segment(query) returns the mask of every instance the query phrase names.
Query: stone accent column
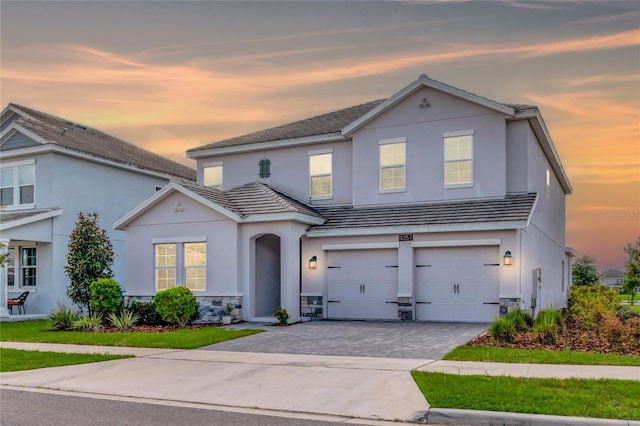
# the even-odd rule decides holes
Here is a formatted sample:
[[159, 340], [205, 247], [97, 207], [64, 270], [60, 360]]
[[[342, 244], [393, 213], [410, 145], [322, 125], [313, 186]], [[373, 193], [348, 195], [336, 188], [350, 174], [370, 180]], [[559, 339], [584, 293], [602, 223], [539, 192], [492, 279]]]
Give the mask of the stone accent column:
[[300, 298], [301, 312], [301, 316], [313, 319], [317, 319], [324, 318], [323, 309], [323, 296], [320, 294], [302, 294]]
[[413, 305], [411, 297], [398, 297], [398, 319], [404, 321], [408, 321], [413, 320]]
[[517, 298], [513, 297], [515, 298], [500, 298], [499, 300], [500, 306], [499, 310], [500, 314], [500, 316], [504, 316], [509, 312], [515, 309], [520, 306], [520, 298]]

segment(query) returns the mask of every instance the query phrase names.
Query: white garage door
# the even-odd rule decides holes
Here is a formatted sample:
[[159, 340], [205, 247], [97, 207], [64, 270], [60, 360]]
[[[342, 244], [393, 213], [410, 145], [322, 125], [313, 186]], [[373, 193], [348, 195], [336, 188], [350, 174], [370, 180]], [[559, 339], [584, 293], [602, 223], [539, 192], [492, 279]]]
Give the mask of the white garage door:
[[328, 295], [327, 314], [328, 318], [356, 319], [397, 319], [397, 273], [398, 269], [397, 254], [397, 249], [372, 249], [370, 250], [352, 250], [332, 251], [328, 252]]
[[420, 320], [467, 322], [491, 322], [499, 313], [499, 292], [498, 288], [499, 256], [498, 246], [479, 246], [471, 247], [423, 248], [416, 249], [415, 257], [416, 277], [416, 318]]

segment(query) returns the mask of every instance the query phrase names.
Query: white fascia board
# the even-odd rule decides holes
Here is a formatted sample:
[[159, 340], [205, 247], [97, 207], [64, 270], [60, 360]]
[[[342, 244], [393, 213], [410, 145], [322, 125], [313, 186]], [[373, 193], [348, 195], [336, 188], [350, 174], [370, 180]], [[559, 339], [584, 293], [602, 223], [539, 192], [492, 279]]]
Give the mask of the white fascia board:
[[330, 134], [326, 135], [321, 135], [297, 138], [262, 142], [216, 148], [215, 147], [203, 150], [191, 151], [187, 151], [187, 157], [193, 159], [225, 154], [231, 154], [279, 148], [294, 146], [331, 142], [339, 142], [349, 140], [342, 135]]
[[399, 243], [388, 243], [363, 243], [341, 244], [326, 244], [321, 246], [322, 251], [348, 250], [352, 250], [375, 249], [399, 249]]
[[575, 258], [577, 255], [577, 251], [573, 248], [569, 246], [566, 246], [565, 249], [565, 253], [569, 256], [573, 258]]
[[508, 222], [498, 222], [458, 224], [423, 225], [417, 226], [395, 226], [371, 228], [348, 228], [333, 230], [327, 230], [311, 231], [307, 232], [307, 237], [312, 238], [316, 237], [374, 235], [404, 234], [411, 233], [417, 234], [422, 233], [453, 232], [476, 231], [507, 230], [519, 229], [527, 227], [527, 223], [522, 221], [510, 221]]
[[39, 122], [41, 121], [39, 120], [38, 120], [32, 116], [18, 109], [11, 105], [6, 105], [8, 106], [4, 108], [0, 114], [0, 117], [4, 115], [5, 115], [6, 112], [11, 111], [24, 118], [27, 118], [34, 121]]
[[323, 293], [306, 292], [302, 292], [301, 291], [300, 296], [310, 296], [314, 297], [323, 296]]
[[481, 239], [459, 240], [428, 241], [415, 241], [411, 243], [411, 248], [420, 248], [453, 247], [480, 246], [500, 246], [502, 241], [499, 237], [495, 239]]
[[127, 225], [146, 211], [168, 196], [172, 192], [176, 191], [190, 198], [235, 221], [239, 222], [241, 218], [237, 215], [225, 209], [219, 205], [208, 200], [194, 193], [174, 182], [171, 182], [160, 190], [133, 209], [112, 223], [112, 228], [116, 230], [126, 230]]
[[538, 199], [538, 195], [536, 192], [536, 196], [533, 204], [527, 219], [526, 226], [528, 228], [530, 224], [532, 219], [537, 205]]
[[279, 213], [257, 214], [250, 215], [239, 220], [240, 223], [274, 222], [275, 221], [292, 221], [299, 222], [311, 225], [320, 225], [324, 223], [326, 219], [319, 218], [312, 216], [294, 212], [287, 212], [285, 213]]
[[0, 138], [1, 141], [0, 145], [7, 141], [15, 132], [19, 132], [38, 143], [42, 144], [46, 144], [50, 143], [49, 141], [15, 123], [10, 124], [5, 130], [0, 133]]
[[538, 109], [528, 109], [521, 112], [517, 113], [514, 120], [524, 119], [528, 120], [536, 136], [556, 175], [559, 179], [561, 185], [566, 194], [572, 194], [572, 186], [564, 169], [545, 122]]
[[3, 231], [21, 226], [39, 221], [48, 219], [59, 216], [63, 214], [63, 209], [55, 209], [57, 210], [52, 210], [18, 220], [2, 224], [0, 224], [0, 231]]
[[373, 119], [386, 111], [416, 91], [424, 87], [435, 89], [451, 95], [483, 106], [510, 116], [515, 115], [515, 110], [510, 107], [464, 91], [428, 78], [421, 77], [404, 88], [365, 115], [344, 128], [342, 133], [345, 137], [350, 135], [354, 132]]

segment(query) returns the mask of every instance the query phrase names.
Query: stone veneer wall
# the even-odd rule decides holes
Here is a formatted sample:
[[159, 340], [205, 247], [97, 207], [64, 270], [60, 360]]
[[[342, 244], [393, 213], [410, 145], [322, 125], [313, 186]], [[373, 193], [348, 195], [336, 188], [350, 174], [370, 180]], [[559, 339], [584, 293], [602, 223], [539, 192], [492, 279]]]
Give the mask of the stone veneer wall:
[[411, 297], [398, 297], [398, 319], [404, 321], [413, 320], [413, 306]]
[[305, 317], [313, 319], [320, 319], [324, 317], [323, 308], [323, 296], [313, 295], [301, 295], [300, 305], [301, 307], [301, 317]]
[[[194, 323], [221, 323], [223, 314], [225, 316], [225, 307], [230, 303], [233, 307], [231, 314], [233, 323], [243, 321], [241, 309], [242, 307], [242, 296], [196, 296], [199, 306], [198, 311], [201, 318]], [[125, 295], [125, 301], [130, 301], [149, 302], [153, 300], [153, 296], [133, 296]]]

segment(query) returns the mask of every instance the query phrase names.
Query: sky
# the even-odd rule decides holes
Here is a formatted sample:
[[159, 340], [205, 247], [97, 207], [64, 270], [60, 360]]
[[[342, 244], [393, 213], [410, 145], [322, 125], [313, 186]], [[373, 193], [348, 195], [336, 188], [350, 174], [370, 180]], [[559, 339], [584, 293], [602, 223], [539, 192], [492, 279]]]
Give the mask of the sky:
[[640, 1], [572, 2], [494, 1], [322, 2], [100, 1], [46, 2], [0, 1], [0, 99], [3, 107], [11, 101], [96, 128], [193, 167], [185, 152], [189, 148], [377, 99], [389, 97], [424, 73], [435, 79], [500, 102], [534, 104], [539, 107], [575, 192], [567, 198], [567, 243], [581, 255], [594, 256], [600, 269], [624, 269], [624, 246], [640, 237]]

